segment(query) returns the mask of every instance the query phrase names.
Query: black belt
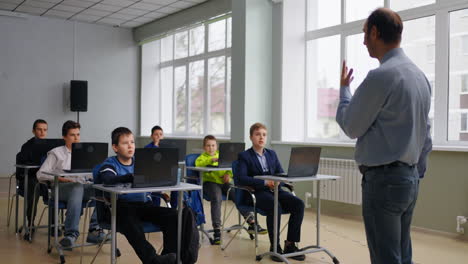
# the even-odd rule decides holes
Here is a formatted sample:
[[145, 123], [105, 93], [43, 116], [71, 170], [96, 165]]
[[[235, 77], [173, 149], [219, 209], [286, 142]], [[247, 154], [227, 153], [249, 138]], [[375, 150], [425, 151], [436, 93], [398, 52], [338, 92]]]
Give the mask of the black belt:
[[360, 172], [363, 174], [368, 171], [371, 170], [384, 168], [399, 167], [408, 167], [412, 168], [416, 166], [414, 165], [410, 165], [406, 163], [400, 161], [397, 161], [387, 164], [375, 166], [370, 166], [360, 165], [359, 168]]

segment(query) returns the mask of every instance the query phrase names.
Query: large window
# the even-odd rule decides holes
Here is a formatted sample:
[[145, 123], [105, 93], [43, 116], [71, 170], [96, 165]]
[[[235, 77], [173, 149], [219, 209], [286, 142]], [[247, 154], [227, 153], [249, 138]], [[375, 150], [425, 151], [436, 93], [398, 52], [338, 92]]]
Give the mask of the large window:
[[467, 133], [466, 124], [466, 117], [468, 110], [468, 94], [465, 94], [467, 90], [468, 62], [468, 19], [465, 15], [467, 9], [450, 12], [449, 17], [450, 21], [449, 58], [449, 81], [448, 130], [448, 140], [455, 141], [461, 140], [468, 141], [463, 132]]
[[[305, 124], [304, 141], [327, 143], [350, 142], [335, 122], [336, 109], [339, 101], [339, 77], [342, 61], [346, 60], [349, 67], [354, 68], [354, 80], [351, 85], [352, 94], [366, 76], [369, 71], [379, 66], [378, 60], [370, 58], [364, 42], [362, 30], [366, 18], [375, 8], [385, 6], [399, 11], [404, 23], [404, 27], [401, 45], [405, 52], [425, 74], [432, 87], [432, 97], [429, 117], [432, 125], [432, 135], [436, 145], [458, 145], [464, 141], [468, 141], [467, 131], [468, 93], [468, 2], [455, 0], [334, 0], [327, 1], [312, 0], [304, 0], [306, 4], [306, 50], [304, 103], [305, 107]], [[289, 118], [290, 113], [283, 109], [283, 119]], [[292, 141], [283, 135], [282, 141]]]
[[[142, 104], [147, 106], [142, 108], [141, 129], [141, 135], [149, 135], [151, 126], [158, 124], [162, 126], [166, 134], [186, 136], [200, 136], [211, 134], [222, 136], [230, 136], [230, 105], [231, 21], [231, 17], [222, 17], [169, 34], [162, 38], [143, 45], [142, 50]], [[148, 99], [147, 94], [152, 95]]]

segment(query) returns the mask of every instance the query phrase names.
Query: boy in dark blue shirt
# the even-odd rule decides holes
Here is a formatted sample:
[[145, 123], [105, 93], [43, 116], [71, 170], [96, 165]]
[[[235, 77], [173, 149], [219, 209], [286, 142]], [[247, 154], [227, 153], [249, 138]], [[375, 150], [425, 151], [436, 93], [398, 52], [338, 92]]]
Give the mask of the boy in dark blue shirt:
[[161, 141], [164, 137], [163, 129], [159, 126], [157, 125], [153, 127], [151, 131], [152, 132], [151, 135], [152, 142], [151, 142], [143, 147], [146, 148], [158, 148], [160, 143], [160, 139]]
[[[117, 201], [117, 228], [120, 233], [124, 234], [130, 244], [133, 248], [143, 264], [171, 264], [176, 263], [176, 257], [177, 241], [176, 237], [177, 231], [177, 211], [174, 209], [154, 206], [151, 199], [150, 193], [120, 194]], [[122, 127], [118, 127], [112, 133], [112, 147], [117, 155], [106, 159], [96, 171], [95, 183], [100, 183], [113, 185], [119, 183], [129, 183], [133, 181], [135, 144], [132, 132], [128, 128]], [[151, 222], [159, 226], [163, 233], [164, 245], [164, 249], [161, 255], [158, 256], [153, 246], [146, 240], [143, 228], [143, 222]]]

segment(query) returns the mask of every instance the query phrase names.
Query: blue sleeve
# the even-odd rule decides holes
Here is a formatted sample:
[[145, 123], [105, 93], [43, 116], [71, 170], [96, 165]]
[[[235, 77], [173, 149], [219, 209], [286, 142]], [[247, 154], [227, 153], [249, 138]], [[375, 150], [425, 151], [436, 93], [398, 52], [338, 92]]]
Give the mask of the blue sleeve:
[[364, 135], [372, 125], [376, 119], [381, 109], [385, 102], [388, 95], [388, 91], [384, 90], [385, 86], [379, 85], [382, 81], [382, 76], [378, 76], [372, 71], [370, 71], [364, 80], [355, 91], [354, 96], [351, 95], [350, 89], [347, 85], [340, 88], [340, 101], [337, 109], [336, 120], [346, 135], [352, 139], [357, 138]]
[[263, 180], [253, 178], [254, 175], [248, 175], [248, 162], [246, 159], [243, 155], [239, 154], [238, 157], [238, 162], [237, 175], [235, 175], [235, 184], [238, 185], [249, 186], [253, 187], [257, 189], [263, 188], [265, 184]]
[[98, 179], [99, 183], [107, 184], [110, 185], [114, 185], [118, 183], [125, 183], [132, 182], [133, 180], [133, 175], [131, 174], [121, 175], [117, 175], [116, 169], [111, 165], [103, 165], [99, 170], [98, 175]]

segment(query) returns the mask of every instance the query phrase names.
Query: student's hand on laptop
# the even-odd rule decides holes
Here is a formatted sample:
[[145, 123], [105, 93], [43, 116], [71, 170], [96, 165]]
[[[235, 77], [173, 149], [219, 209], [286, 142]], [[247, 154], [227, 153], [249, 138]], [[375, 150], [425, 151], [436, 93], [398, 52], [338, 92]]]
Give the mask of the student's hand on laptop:
[[224, 176], [223, 174], [223, 182], [225, 183], [229, 183], [230, 181], [230, 175], [229, 174], [225, 174]]
[[212, 158], [212, 162], [218, 162], [218, 158]]

